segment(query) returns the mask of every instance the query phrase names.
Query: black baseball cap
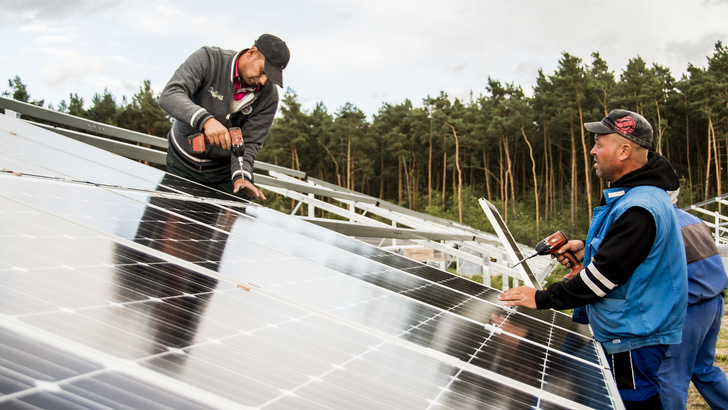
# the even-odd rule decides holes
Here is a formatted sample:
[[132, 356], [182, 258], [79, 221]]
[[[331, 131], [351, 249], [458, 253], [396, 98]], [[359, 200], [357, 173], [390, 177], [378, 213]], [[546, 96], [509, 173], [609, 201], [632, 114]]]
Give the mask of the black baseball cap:
[[616, 133], [629, 140], [639, 145], [648, 149], [651, 147], [653, 139], [653, 131], [652, 127], [646, 119], [641, 115], [631, 111], [620, 109], [614, 109], [606, 117], [599, 122], [590, 122], [583, 124], [587, 130], [596, 134], [607, 134]]
[[269, 34], [262, 34], [255, 42], [255, 47], [262, 53], [265, 58], [265, 73], [268, 79], [279, 86], [283, 88], [282, 70], [286, 68], [290, 58], [290, 52], [285, 42], [276, 36]]

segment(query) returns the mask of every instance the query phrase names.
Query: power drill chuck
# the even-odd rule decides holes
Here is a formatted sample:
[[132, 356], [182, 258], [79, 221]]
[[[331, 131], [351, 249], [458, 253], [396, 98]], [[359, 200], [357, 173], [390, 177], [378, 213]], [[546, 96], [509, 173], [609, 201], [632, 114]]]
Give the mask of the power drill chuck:
[[[559, 256], [556, 252], [568, 242], [568, 239], [564, 233], [560, 230], [540, 241], [535, 247], [535, 253], [523, 259], [511, 267], [514, 267], [528, 259], [529, 259], [537, 255], [546, 255], [550, 254], [552, 258], [556, 258]], [[575, 255], [572, 251], [565, 251], [562, 256], [567, 259], [572, 270], [565, 278], [569, 279], [577, 274], [582, 268], [582, 267]]]
[[231, 138], [231, 143], [232, 145], [231, 150], [236, 157], [242, 158], [244, 153], [244, 144], [241, 130], [239, 127], [229, 128], [229, 134]]

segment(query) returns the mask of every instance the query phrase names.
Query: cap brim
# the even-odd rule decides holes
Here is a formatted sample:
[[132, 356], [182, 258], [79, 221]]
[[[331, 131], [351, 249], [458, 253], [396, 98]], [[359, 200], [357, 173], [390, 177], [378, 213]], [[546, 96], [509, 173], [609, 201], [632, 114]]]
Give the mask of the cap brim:
[[584, 123], [584, 127], [590, 132], [597, 134], [610, 134], [616, 132], [601, 122], [587, 122], [589, 123]]
[[282, 88], [283, 87], [282, 72], [279, 68], [272, 64], [266, 58], [265, 65], [265, 73], [269, 81], [270, 81]]

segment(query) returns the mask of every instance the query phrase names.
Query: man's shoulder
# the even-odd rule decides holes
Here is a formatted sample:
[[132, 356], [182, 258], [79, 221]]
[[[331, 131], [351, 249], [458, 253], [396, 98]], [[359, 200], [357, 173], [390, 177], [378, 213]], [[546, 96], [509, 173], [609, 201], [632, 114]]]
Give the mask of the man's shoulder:
[[200, 47], [199, 50], [202, 50], [208, 53], [214, 54], [227, 55], [234, 55], [237, 51], [222, 48], [218, 46], [209, 46], [205, 45]]
[[668, 193], [664, 189], [649, 185], [642, 185], [631, 188], [628, 193], [634, 203], [662, 208], [672, 209], [673, 205]]
[[232, 50], [223, 49], [219, 47], [215, 46], [202, 46], [194, 52], [191, 56], [192, 58], [196, 58], [199, 60], [207, 60], [211, 62], [216, 61], [227, 61], [233, 58], [236, 52]]
[[681, 227], [691, 225], [705, 223], [701, 219], [696, 216], [678, 208], [675, 208], [676, 214]]
[[651, 219], [673, 220], [678, 221], [672, 208], [674, 208], [668, 194], [662, 189], [654, 186], [644, 185], [627, 189], [625, 193], [613, 209], [616, 214], [621, 215], [628, 211], [632, 214], [641, 214], [645, 216], [651, 216]]
[[648, 208], [654, 207], [665, 208], [673, 208], [672, 203], [667, 192], [663, 189], [654, 186], [646, 185], [618, 189], [616, 193], [612, 192], [610, 193], [618, 202], [617, 208], [622, 207], [627, 208], [637, 206]]

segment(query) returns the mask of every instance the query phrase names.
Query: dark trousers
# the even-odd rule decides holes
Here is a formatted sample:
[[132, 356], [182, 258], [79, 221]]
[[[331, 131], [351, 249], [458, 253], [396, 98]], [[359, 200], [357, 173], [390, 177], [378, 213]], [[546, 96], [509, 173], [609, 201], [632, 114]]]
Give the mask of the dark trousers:
[[641, 410], [654, 409], [661, 410], [661, 402], [659, 393], [658, 372], [667, 350], [667, 345], [654, 345], [614, 354], [607, 354], [607, 358], [616, 381], [620, 395], [627, 409], [637, 409]]
[[[234, 186], [231, 180], [231, 176], [229, 168], [216, 171], [212, 171], [198, 172], [190, 169], [186, 166], [177, 158], [173, 152], [168, 152], [166, 158], [166, 171], [170, 173], [199, 183], [208, 187], [228, 193], [233, 195]], [[234, 194], [234, 195], [242, 197], [242, 195]]]

